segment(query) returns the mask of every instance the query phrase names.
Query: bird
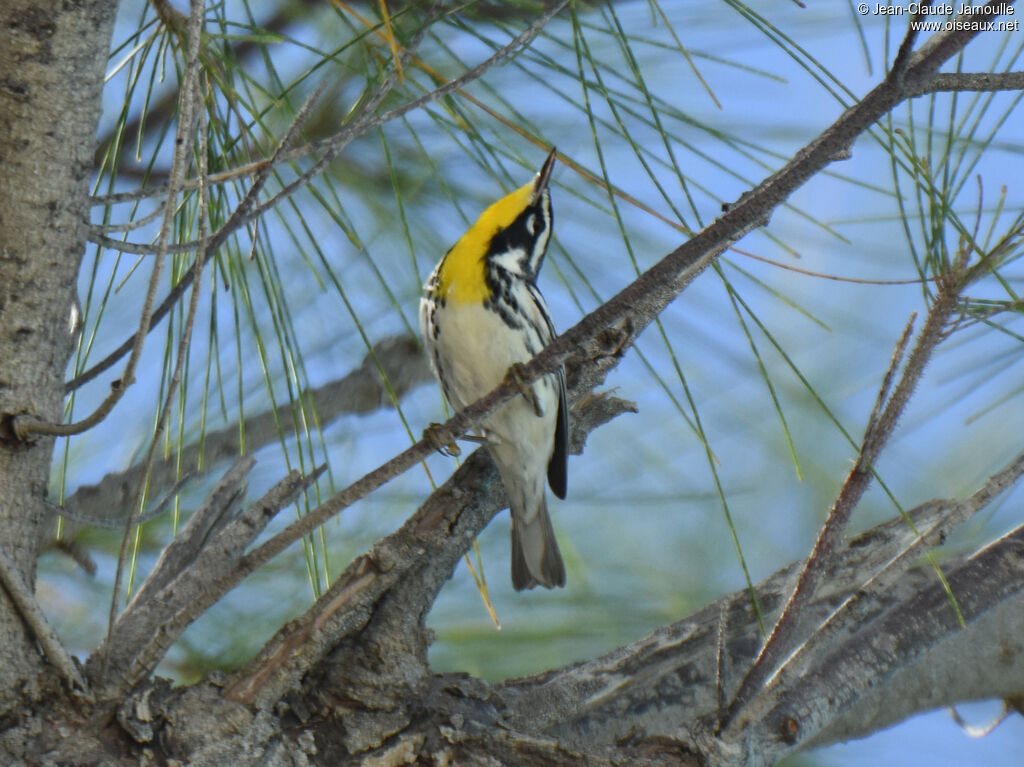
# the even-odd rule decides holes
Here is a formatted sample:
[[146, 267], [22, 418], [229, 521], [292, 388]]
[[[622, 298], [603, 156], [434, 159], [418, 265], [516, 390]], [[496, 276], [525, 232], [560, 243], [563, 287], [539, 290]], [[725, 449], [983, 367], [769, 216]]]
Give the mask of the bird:
[[557, 153], [553, 148], [533, 180], [490, 205], [440, 260], [424, 285], [420, 306], [420, 324], [426, 350], [445, 399], [458, 412], [494, 389], [510, 376], [521, 391], [484, 419], [477, 428], [477, 436], [486, 446], [500, 474], [509, 502], [511, 521], [511, 580], [515, 590], [564, 587], [566, 579], [565, 568], [549, 515], [545, 485], [561, 500], [567, 494], [568, 420], [565, 374], [563, 367], [525, 386], [517, 372], [556, 336], [550, 313], [536, 283], [552, 232], [553, 220], [549, 184]]

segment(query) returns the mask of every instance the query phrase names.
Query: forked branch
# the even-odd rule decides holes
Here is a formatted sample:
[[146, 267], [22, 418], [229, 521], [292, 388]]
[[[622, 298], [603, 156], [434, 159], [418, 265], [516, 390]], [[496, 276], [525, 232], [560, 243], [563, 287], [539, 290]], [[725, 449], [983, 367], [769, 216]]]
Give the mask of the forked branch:
[[730, 703], [728, 714], [723, 724], [722, 736], [726, 738], [730, 729], [743, 729], [748, 723], [743, 711], [756, 696], [762, 693], [765, 683], [791, 651], [797, 638], [794, 631], [799, 614], [821, 583], [842, 535], [857, 505], [869, 486], [873, 475], [873, 464], [892, 435], [913, 391], [921, 379], [926, 365], [942, 337], [945, 327], [957, 305], [958, 293], [951, 289], [941, 291], [933, 302], [926, 321], [897, 386], [889, 398], [885, 396], [892, 377], [900, 363], [908, 332], [903, 334], [881, 387], [877, 403], [872, 413], [856, 460], [829, 512], [795, 588], [761, 652]]

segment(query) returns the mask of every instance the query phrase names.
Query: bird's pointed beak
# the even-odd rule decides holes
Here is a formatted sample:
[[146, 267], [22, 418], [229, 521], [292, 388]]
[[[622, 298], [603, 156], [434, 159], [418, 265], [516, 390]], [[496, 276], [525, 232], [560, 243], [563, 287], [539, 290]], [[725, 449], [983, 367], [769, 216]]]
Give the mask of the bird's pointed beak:
[[544, 189], [548, 187], [551, 175], [556, 160], [557, 150], [553, 146], [550, 152], [543, 164], [534, 181], [533, 197], [535, 201]]

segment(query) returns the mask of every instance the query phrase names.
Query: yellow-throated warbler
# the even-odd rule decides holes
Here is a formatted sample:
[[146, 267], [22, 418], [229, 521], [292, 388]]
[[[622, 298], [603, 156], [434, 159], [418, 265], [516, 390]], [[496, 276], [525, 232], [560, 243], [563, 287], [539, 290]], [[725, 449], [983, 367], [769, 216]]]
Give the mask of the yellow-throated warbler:
[[[501, 384], [513, 365], [526, 363], [555, 336], [549, 313], [536, 283], [550, 237], [553, 222], [548, 184], [556, 156], [553, 149], [532, 181], [489, 206], [440, 261], [425, 284], [419, 318], [429, 357], [446, 399], [456, 411], [472, 403]], [[514, 588], [519, 591], [539, 585], [549, 588], [565, 585], [565, 570], [548, 513], [545, 492], [545, 482], [560, 499], [566, 496], [568, 436], [564, 369], [541, 378], [485, 419], [479, 428], [501, 476], [510, 502], [512, 550], [511, 571]]]

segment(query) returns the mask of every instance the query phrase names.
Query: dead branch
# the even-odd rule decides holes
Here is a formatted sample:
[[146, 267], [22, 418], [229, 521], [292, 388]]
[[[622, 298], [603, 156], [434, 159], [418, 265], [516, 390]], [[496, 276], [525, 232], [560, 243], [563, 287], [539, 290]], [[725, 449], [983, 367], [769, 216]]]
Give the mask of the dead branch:
[[278, 512], [319, 477], [324, 467], [304, 477], [294, 470], [239, 514], [232, 514], [244, 492], [245, 475], [255, 462], [250, 458], [240, 458], [216, 486], [206, 501], [192, 516], [174, 541], [169, 545], [135, 598], [118, 617], [106, 639], [90, 657], [85, 667], [100, 699], [117, 699], [154, 668], [169, 647], [191, 623], [217, 601], [240, 580], [230, 578], [245, 550]]

